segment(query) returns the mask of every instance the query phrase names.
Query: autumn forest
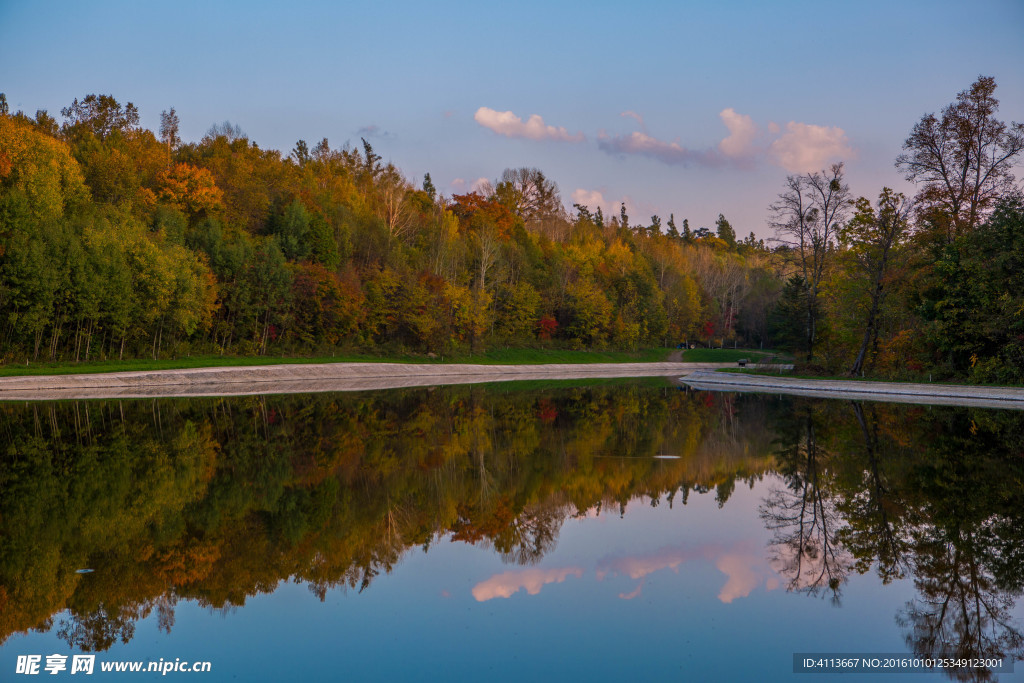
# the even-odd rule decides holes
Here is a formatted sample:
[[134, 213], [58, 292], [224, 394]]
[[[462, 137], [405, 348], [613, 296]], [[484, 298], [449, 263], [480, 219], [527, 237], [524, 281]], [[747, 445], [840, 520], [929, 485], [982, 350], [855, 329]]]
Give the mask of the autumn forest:
[[940, 112], [909, 122], [903, 151], [894, 150], [894, 164], [916, 190], [912, 197], [884, 187], [871, 197], [853, 197], [841, 162], [819, 171], [780, 178], [778, 198], [767, 209], [772, 238], [738, 235], [723, 210], [714, 226], [691, 226], [683, 210], [664, 216], [605, 215], [599, 207], [566, 206], [555, 181], [536, 168], [510, 168], [475, 192], [442, 197], [428, 175], [413, 182], [364, 140], [357, 147], [299, 140], [289, 152], [264, 149], [231, 123], [217, 124], [198, 142], [183, 142], [175, 109], [164, 111], [157, 132], [140, 127], [137, 107], [106, 94], [75, 99], [61, 114], [11, 112], [0, 94], [0, 354], [6, 363], [225, 355], [327, 355], [341, 351], [456, 355], [498, 347], [636, 350], [690, 344], [787, 350], [809, 371], [901, 378], [942, 377], [987, 382], [1021, 382], [1024, 371], [1024, 206], [1013, 170], [1024, 150], [1024, 126], [999, 120], [995, 80], [981, 77]]

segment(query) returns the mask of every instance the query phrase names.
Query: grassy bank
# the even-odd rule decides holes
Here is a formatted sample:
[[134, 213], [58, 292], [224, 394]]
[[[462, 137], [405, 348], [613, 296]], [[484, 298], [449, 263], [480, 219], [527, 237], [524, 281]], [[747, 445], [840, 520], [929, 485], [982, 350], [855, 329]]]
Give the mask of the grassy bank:
[[[688, 362], [736, 362], [743, 359], [747, 359], [753, 363], [762, 360], [768, 360], [772, 358], [778, 358], [780, 362], [790, 362], [788, 354], [783, 354], [770, 350], [730, 349], [699, 348], [683, 350], [682, 355], [682, 360]], [[788, 360], [781, 360], [784, 356]]]
[[257, 357], [201, 356], [173, 359], [138, 359], [118, 361], [61, 362], [0, 365], [0, 376], [13, 376], [146, 371], [216, 367], [233, 367], [284, 364], [299, 364], [353, 362], [428, 363], [460, 363], [501, 365], [526, 364], [656, 362], [668, 360], [672, 349], [655, 348], [632, 352], [610, 351], [586, 351], [543, 349], [496, 349], [477, 354], [429, 357], [423, 355], [403, 354], [387, 356], [357, 353], [328, 356], [301, 357], [261, 356]]

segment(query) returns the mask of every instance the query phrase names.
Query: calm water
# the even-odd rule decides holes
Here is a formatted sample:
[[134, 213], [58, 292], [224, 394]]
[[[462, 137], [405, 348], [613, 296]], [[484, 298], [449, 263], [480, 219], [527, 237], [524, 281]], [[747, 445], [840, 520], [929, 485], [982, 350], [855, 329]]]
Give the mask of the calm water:
[[[168, 677], [204, 680], [632, 680], [669, 676], [674, 680], [819, 680], [827, 676], [793, 674], [793, 653], [949, 653], [1010, 659], [1024, 655], [1024, 413], [687, 392], [661, 380], [575, 384], [510, 384], [365, 393], [191, 401], [90, 402], [0, 406], [0, 680], [32, 680], [15, 674], [19, 655], [50, 654], [72, 655], [96, 654], [94, 680], [154, 679], [156, 673], [100, 673], [102, 661], [210, 661], [209, 674], [168, 673]], [[991, 680], [985, 670], [958, 673], [965, 680]], [[846, 674], [840, 680], [888, 680], [888, 676]], [[949, 680], [939, 672], [899, 680]], [[1024, 679], [1024, 664], [998, 680]]]

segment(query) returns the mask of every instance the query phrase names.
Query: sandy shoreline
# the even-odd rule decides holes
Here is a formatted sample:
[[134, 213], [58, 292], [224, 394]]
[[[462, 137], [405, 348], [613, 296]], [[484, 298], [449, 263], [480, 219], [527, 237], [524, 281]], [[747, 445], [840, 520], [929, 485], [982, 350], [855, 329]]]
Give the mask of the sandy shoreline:
[[680, 377], [699, 370], [735, 367], [735, 363], [654, 362], [650, 363], [622, 363], [511, 365], [362, 363], [296, 364], [80, 374], [0, 377], [0, 401], [221, 396], [367, 390], [507, 381], [666, 376]]
[[940, 384], [873, 382], [846, 380], [820, 380], [744, 374], [697, 371], [681, 379], [684, 383], [696, 389], [726, 392], [772, 393], [834, 399], [911, 403], [916, 404], [998, 408], [1024, 410], [1024, 388], [993, 387]]

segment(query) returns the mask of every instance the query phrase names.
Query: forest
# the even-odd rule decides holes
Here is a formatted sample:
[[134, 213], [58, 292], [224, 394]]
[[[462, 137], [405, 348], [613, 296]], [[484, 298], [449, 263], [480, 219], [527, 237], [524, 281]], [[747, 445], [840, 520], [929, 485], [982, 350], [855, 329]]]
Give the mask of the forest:
[[1024, 382], [1024, 203], [1013, 170], [1024, 150], [1024, 125], [999, 121], [995, 80], [982, 76], [940, 112], [913, 124], [895, 165], [917, 190], [912, 198], [885, 187], [874, 197], [852, 197], [842, 164], [780, 179], [780, 193], [768, 209], [772, 238], [741, 237], [722, 212], [713, 227], [692, 227], [682, 214], [644, 219], [563, 203], [557, 183], [535, 168], [508, 168], [478, 191], [443, 197], [429, 177], [412, 181], [363, 139], [358, 147], [300, 140], [289, 153], [262, 148], [234, 124], [215, 124], [199, 142], [183, 142], [175, 109], [163, 111], [158, 132], [140, 126], [139, 109], [110, 95], [88, 95], [62, 109], [60, 122], [46, 111], [12, 113], [0, 93], [0, 358], [6, 363], [227, 355], [327, 355], [341, 351], [456, 355], [500, 347], [634, 350], [683, 344], [775, 349], [792, 352], [806, 371], [897, 378], [952, 378], [983, 382]]

